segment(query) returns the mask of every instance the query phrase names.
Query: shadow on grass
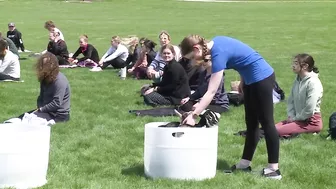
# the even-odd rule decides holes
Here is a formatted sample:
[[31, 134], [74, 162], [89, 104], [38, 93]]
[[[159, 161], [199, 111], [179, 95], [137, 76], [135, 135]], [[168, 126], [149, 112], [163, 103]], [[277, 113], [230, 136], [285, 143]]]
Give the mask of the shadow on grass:
[[146, 176], [144, 172], [144, 165], [142, 164], [137, 164], [139, 165], [134, 165], [130, 167], [122, 169], [121, 173], [122, 175], [133, 176], [138, 176], [147, 178], [146, 177]]
[[227, 161], [221, 159], [217, 159], [217, 170], [221, 170], [221, 171], [225, 170], [229, 170], [231, 166], [227, 163]]
[[[144, 172], [144, 165], [142, 164], [138, 164], [127, 168], [122, 169], [121, 172], [122, 175], [131, 176], [138, 176], [143, 177], [148, 179]], [[219, 170], [226, 170], [230, 169], [230, 166], [225, 160], [217, 159], [217, 165], [216, 169]]]

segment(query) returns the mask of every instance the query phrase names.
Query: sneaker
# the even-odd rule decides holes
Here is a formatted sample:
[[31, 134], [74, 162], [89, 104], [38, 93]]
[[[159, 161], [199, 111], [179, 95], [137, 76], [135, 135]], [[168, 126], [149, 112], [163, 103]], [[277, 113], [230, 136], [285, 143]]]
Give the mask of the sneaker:
[[101, 67], [92, 67], [94, 68], [90, 69], [90, 71], [95, 72], [97, 72], [102, 71]]
[[283, 179], [282, 178], [282, 177], [279, 169], [274, 171], [273, 169], [268, 168], [264, 168], [262, 171], [262, 176], [263, 176], [267, 178], [279, 180]]
[[228, 170], [224, 170], [225, 173], [232, 173], [236, 171], [251, 172], [252, 171], [251, 166], [249, 166], [245, 168], [237, 168], [236, 165], [234, 165]]

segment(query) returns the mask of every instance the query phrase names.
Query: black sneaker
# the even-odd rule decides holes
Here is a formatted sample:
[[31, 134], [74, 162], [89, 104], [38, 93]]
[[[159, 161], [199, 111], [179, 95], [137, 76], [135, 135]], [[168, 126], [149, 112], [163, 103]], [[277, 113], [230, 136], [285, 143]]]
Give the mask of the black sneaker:
[[224, 170], [225, 173], [232, 173], [236, 171], [251, 172], [252, 171], [251, 166], [249, 166], [245, 168], [241, 169], [242, 168], [237, 168], [236, 165], [234, 165], [229, 169], [231, 170]]
[[271, 169], [267, 168], [264, 168], [262, 171], [262, 176], [263, 176], [267, 178], [279, 180], [283, 179], [282, 178], [281, 174], [279, 169], [275, 171]]

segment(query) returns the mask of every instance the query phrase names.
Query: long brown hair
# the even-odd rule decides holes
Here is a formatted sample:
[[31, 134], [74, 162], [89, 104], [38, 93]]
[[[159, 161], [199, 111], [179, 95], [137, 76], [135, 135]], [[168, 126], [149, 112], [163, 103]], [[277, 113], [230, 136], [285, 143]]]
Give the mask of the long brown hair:
[[59, 72], [59, 65], [57, 57], [53, 54], [49, 52], [47, 52], [44, 54], [37, 60], [36, 67], [35, 66], [37, 77], [39, 82], [49, 84], [55, 81], [57, 76]]
[[308, 66], [308, 71], [310, 72], [312, 71], [316, 73], [319, 73], [319, 71], [317, 67], [315, 66], [315, 62], [312, 56], [308, 54], [304, 53], [300, 54], [298, 54], [293, 58], [296, 58], [297, 59], [299, 63], [301, 68], [302, 68], [303, 64], [307, 64]]
[[190, 35], [186, 37], [185, 37], [180, 44], [181, 52], [182, 56], [184, 56], [192, 52], [195, 45], [200, 45], [202, 48], [202, 58], [205, 62], [211, 59], [210, 52], [208, 51], [207, 42], [204, 38], [198, 35]]

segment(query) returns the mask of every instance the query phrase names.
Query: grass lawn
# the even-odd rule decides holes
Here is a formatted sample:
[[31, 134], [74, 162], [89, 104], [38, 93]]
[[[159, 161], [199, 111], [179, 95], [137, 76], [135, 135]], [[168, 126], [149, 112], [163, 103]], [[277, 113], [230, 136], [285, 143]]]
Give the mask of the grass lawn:
[[[0, 30], [5, 34], [8, 22], [14, 22], [22, 33], [26, 48], [37, 53], [46, 48], [49, 33], [42, 27], [46, 20], [53, 20], [62, 31], [68, 45], [69, 51], [74, 52], [78, 46], [78, 37], [82, 34], [87, 34], [90, 42], [98, 48], [101, 57], [110, 45], [110, 38], [114, 35], [126, 36], [135, 34], [140, 37], [145, 36], [158, 41], [158, 33], [164, 29], [169, 31], [174, 44], [178, 44], [184, 36], [193, 33], [200, 34], [209, 39], [217, 35], [228, 35], [239, 39], [247, 43], [263, 55], [275, 69], [278, 82], [288, 95], [295, 76], [291, 70], [292, 56], [305, 51], [313, 56], [320, 71], [320, 77], [324, 87], [324, 94], [322, 106], [324, 129], [320, 135], [303, 135], [290, 141], [281, 141], [280, 165], [284, 180], [278, 181], [268, 180], [254, 174], [242, 173], [227, 175], [222, 171], [240, 160], [245, 139], [232, 134], [245, 128], [243, 107], [232, 107], [229, 113], [223, 115], [220, 123], [218, 151], [218, 169], [216, 178], [201, 182], [161, 180], [150, 180], [145, 178], [143, 168], [144, 124], [153, 121], [177, 121], [177, 117], [162, 118], [136, 117], [127, 112], [131, 109], [143, 109], [147, 107], [142, 104], [142, 100], [137, 92], [142, 84], [149, 81], [139, 81], [128, 78], [124, 81], [117, 77], [116, 71], [110, 70], [94, 73], [90, 72], [86, 69], [63, 69], [62, 71], [69, 79], [72, 91], [71, 106], [71, 121], [65, 124], [59, 124], [52, 128], [51, 146], [48, 176], [48, 183], [41, 188], [83, 188], [87, 189], [112, 188], [179, 188], [215, 188], [332, 188], [336, 187], [335, 172], [336, 167], [335, 142], [324, 140], [328, 126], [328, 118], [335, 109], [336, 84], [335, 80], [336, 22], [336, 3], [329, 2], [229, 3], [182, 2], [173, 0], [124, 0], [102, 1], [91, 3], [66, 3], [62, 1], [32, 0], [28, 1], [10, 0], [0, 2], [1, 10]], [[22, 56], [28, 58], [21, 61], [21, 73], [24, 83], [0, 83], [0, 122], [35, 108], [39, 85], [33, 71], [34, 58], [29, 58], [25, 52]], [[257, 171], [263, 168], [267, 161], [265, 143], [263, 139], [259, 144], [254, 158], [252, 168]], [[275, 104], [275, 122], [286, 119], [286, 103]], [[229, 89], [229, 82], [238, 78], [238, 73], [228, 70], [226, 76], [226, 88]]]

